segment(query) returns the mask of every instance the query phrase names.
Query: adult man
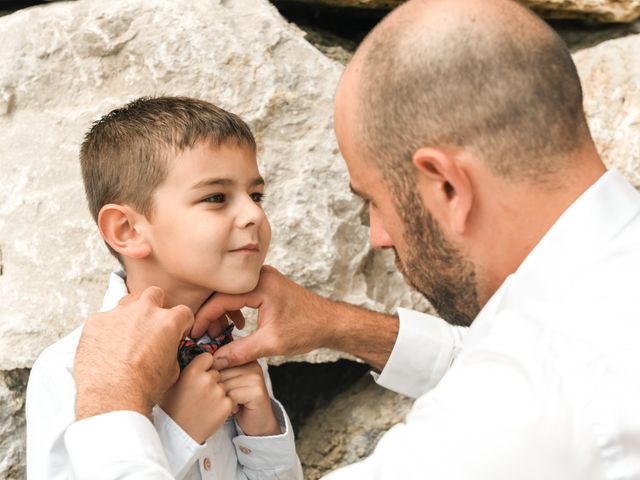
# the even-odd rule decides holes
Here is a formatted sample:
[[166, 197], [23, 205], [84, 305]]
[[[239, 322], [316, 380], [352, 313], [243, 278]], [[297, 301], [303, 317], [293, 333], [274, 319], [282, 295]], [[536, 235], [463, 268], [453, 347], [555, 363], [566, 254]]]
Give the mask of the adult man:
[[214, 366], [220, 368], [271, 353], [298, 353], [325, 345], [356, 354], [382, 372], [378, 383], [418, 398], [405, 423], [390, 429], [369, 459], [331, 474], [329, 478], [568, 479], [633, 478], [640, 476], [640, 417], [635, 410], [640, 401], [640, 332], [634, 278], [640, 259], [640, 196], [617, 172], [607, 172], [595, 149], [584, 117], [580, 84], [567, 49], [553, 31], [520, 6], [507, 0], [476, 1], [414, 0], [396, 9], [365, 39], [342, 78], [336, 96], [335, 131], [350, 174], [352, 189], [369, 201], [372, 245], [396, 250], [398, 267], [449, 322], [470, 327], [466, 330], [415, 312], [401, 311], [399, 320], [314, 296], [267, 267], [256, 290], [247, 296], [216, 296], [199, 313], [192, 333], [218, 329], [224, 320], [209, 322], [228, 310], [237, 323], [243, 323], [236, 310], [245, 305], [260, 308], [259, 331], [224, 348], [216, 354]]

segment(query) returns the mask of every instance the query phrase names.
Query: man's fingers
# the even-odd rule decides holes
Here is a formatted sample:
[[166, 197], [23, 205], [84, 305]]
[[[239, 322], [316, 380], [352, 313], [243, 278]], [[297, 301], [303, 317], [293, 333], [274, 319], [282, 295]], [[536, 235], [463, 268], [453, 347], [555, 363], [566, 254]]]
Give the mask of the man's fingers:
[[122, 297], [118, 303], [118, 305], [123, 305], [121, 306], [127, 305], [135, 301], [139, 298], [139, 294], [128, 294], [123, 297]]
[[208, 329], [211, 322], [219, 318], [229, 311], [237, 311], [246, 306], [253, 308], [257, 308], [260, 304], [256, 304], [256, 300], [251, 294], [239, 295], [233, 295], [216, 293], [197, 311], [195, 318], [195, 322], [192, 333], [192, 337], [200, 337]]
[[231, 312], [227, 312], [226, 314], [211, 322], [207, 330], [208, 335], [212, 338], [214, 338], [220, 334], [225, 329], [229, 326], [230, 317], [236, 327], [240, 329], [244, 328], [245, 324], [245, 320], [244, 317], [240, 311], [235, 311]]
[[216, 370], [220, 370], [245, 364], [270, 354], [268, 346], [265, 341], [265, 336], [261, 330], [257, 330], [246, 337], [237, 339], [230, 343], [223, 346], [214, 353], [214, 362], [213, 366]]
[[[212, 338], [214, 338], [221, 334], [229, 325], [229, 321], [226, 314], [214, 320], [212, 320], [207, 330], [208, 335]], [[198, 338], [197, 336], [193, 338]]]
[[190, 308], [184, 305], [177, 305], [169, 310], [180, 333], [178, 340], [178, 342], [182, 340], [188, 333], [192, 329], [193, 325], [194, 319], [193, 313]]
[[227, 312], [227, 316], [231, 319], [236, 327], [240, 329], [243, 329], [245, 325], [245, 320], [244, 316], [240, 310], [233, 310], [235, 311], [231, 311]]
[[151, 286], [144, 290], [140, 296], [140, 299], [145, 299], [150, 301], [159, 307], [163, 307], [164, 303], [164, 297], [165, 299], [164, 291], [159, 287], [155, 286]]

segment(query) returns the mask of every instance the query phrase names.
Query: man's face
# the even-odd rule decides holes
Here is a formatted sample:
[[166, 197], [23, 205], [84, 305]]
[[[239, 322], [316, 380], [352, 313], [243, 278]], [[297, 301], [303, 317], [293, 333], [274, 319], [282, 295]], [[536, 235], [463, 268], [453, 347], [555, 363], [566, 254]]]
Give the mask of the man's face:
[[474, 266], [454, 243], [447, 238], [441, 227], [423, 204], [419, 191], [412, 178], [405, 178], [403, 182], [397, 182], [374, 165], [373, 159], [367, 158], [365, 152], [357, 147], [354, 137], [353, 95], [348, 94], [349, 78], [346, 86], [341, 84], [336, 98], [335, 115], [336, 134], [340, 148], [348, 168], [352, 190], [368, 202], [370, 221], [370, 240], [374, 248], [393, 248], [396, 256], [396, 265], [408, 283], [422, 293], [444, 319], [453, 324], [469, 325], [480, 310], [478, 299]]
[[242, 293], [252, 290], [257, 284], [260, 270], [266, 256], [271, 236], [270, 225], [261, 206], [264, 184], [258, 170], [254, 153], [248, 148], [231, 144], [213, 148], [206, 142], [182, 152], [171, 164], [168, 176], [154, 193], [154, 208], [147, 227], [148, 237], [152, 250], [151, 259], [165, 272], [172, 283], [181, 287], [233, 293]]

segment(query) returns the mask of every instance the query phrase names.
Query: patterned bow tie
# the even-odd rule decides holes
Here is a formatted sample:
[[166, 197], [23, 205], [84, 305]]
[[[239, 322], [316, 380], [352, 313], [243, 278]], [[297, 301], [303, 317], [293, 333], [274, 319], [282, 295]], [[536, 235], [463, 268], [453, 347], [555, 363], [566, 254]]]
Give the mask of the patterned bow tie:
[[180, 343], [177, 355], [180, 370], [182, 370], [198, 355], [205, 352], [212, 354], [223, 345], [230, 343], [233, 339], [231, 333], [235, 325], [231, 324], [226, 328], [219, 335], [212, 339], [206, 334], [197, 339], [187, 337]]

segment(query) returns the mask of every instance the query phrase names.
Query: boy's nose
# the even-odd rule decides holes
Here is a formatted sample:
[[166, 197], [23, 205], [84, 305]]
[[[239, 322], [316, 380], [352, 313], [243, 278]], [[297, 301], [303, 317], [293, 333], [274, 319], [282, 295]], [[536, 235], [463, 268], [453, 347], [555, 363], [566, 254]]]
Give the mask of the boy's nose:
[[266, 217], [262, 207], [251, 198], [252, 197], [247, 196], [240, 206], [240, 211], [237, 217], [237, 224], [239, 228], [245, 228], [252, 225], [259, 225], [264, 221]]

